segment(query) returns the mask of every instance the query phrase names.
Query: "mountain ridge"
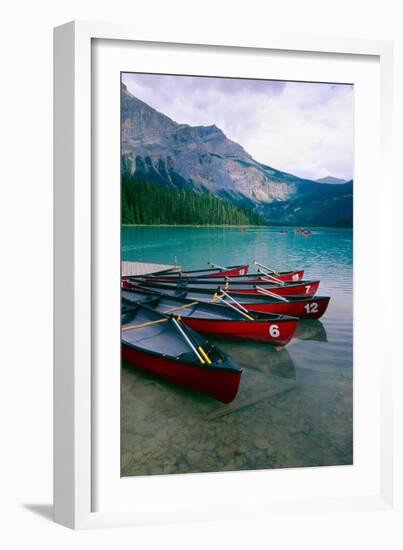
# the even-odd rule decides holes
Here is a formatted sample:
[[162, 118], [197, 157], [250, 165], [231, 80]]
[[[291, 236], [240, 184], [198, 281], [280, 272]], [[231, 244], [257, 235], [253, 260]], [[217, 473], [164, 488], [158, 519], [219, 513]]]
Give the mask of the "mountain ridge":
[[327, 176], [314, 180], [319, 183], [336, 184], [343, 184], [348, 182], [350, 180], [347, 180], [340, 178], [332, 176]]
[[280, 209], [287, 210], [287, 204], [294, 200], [325, 193], [330, 193], [329, 200], [340, 185], [333, 183], [321, 183], [299, 177], [258, 162], [239, 144], [229, 139], [222, 130], [215, 125], [201, 126], [193, 126], [178, 123], [131, 94], [123, 83], [122, 86], [121, 144], [122, 175], [134, 181], [145, 181], [179, 190], [203, 193], [211, 193], [226, 200], [245, 205], [263, 214], [268, 210], [267, 205], [275, 205], [276, 217], [281, 218]]

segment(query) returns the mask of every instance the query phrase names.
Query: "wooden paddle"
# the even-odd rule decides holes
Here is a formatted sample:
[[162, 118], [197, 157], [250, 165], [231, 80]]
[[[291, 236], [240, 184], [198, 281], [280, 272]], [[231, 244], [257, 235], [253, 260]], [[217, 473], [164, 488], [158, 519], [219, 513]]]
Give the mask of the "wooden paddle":
[[200, 344], [197, 348], [191, 340], [190, 337], [186, 334], [184, 329], [180, 326], [177, 320], [174, 317], [172, 320], [175, 326], [180, 333], [191, 348], [201, 363], [204, 364], [207, 362], [208, 364], [212, 364], [212, 362], [205, 351]]
[[194, 302], [173, 308], [166, 311], [163, 313], [167, 314], [183, 309], [185, 309], [192, 306], [200, 304], [200, 302], [198, 301], [194, 301]]
[[255, 285], [256, 290], [260, 293], [263, 294], [265, 294], [272, 297], [277, 299], [288, 303], [289, 301], [288, 299], [281, 295], [279, 295], [259, 286]]
[[155, 321], [151, 321], [136, 325], [131, 325], [122, 327], [122, 331], [132, 330], [145, 327], [148, 326], [150, 326], [162, 323], [169, 321], [170, 319], [166, 318], [168, 319], [163, 318]]
[[[162, 313], [167, 314], [169, 314], [179, 310], [185, 309], [189, 307], [191, 307], [200, 303], [199, 301], [195, 301], [185, 305], [172, 308]], [[134, 328], [141, 328], [141, 327], [159, 323], [165, 321], [165, 319], [162, 320], [154, 321], [141, 324], [142, 325], [133, 325]], [[126, 329], [127, 328], [122, 328], [122, 330], [125, 330], [129, 329], [129, 327]]]
[[265, 277], [262, 277], [261, 280], [270, 282], [274, 282], [281, 285], [285, 285], [285, 282], [273, 276], [269, 273], [266, 271], [262, 269], [257, 270], [265, 275]]
[[275, 275], [279, 275], [279, 273], [275, 270], [269, 267], [264, 265], [265, 264], [261, 264], [255, 260], [254, 259], [254, 264], [259, 266], [259, 267], [271, 272], [275, 274]]
[[247, 310], [240, 304], [234, 299], [224, 291], [220, 288], [220, 292], [225, 296], [232, 300], [237, 306], [237, 307], [229, 303], [222, 298], [222, 296], [219, 296], [217, 292], [215, 293], [213, 297], [213, 302], [214, 300], [218, 300], [220, 301], [227, 306], [233, 309], [242, 315], [249, 320], [253, 321], [255, 319], [250, 315], [249, 315]]
[[228, 269], [229, 268], [225, 267], [209, 262], [207, 263], [212, 266], [214, 268], [218, 269], [223, 270], [223, 271]]

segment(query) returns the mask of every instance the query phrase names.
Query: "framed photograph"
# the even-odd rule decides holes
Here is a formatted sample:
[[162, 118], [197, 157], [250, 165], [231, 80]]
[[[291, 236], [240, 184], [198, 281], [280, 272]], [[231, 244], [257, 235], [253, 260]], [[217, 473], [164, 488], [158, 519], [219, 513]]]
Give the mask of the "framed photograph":
[[389, 214], [393, 201], [391, 162], [392, 80], [392, 46], [389, 42], [275, 35], [245, 39], [215, 37], [151, 36], [125, 25], [74, 22], [55, 28], [55, 521], [74, 528], [258, 516], [286, 510], [298, 512], [309, 502], [312, 510], [393, 510], [393, 350], [383, 346], [391, 329], [374, 311], [391, 313], [390, 297], [383, 291], [392, 280], [394, 255]]

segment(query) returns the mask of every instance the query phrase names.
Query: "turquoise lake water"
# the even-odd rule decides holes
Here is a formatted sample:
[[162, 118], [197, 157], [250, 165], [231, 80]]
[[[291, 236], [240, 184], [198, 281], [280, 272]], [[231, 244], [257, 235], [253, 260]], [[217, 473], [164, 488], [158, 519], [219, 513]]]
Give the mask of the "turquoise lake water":
[[180, 265], [186, 269], [207, 268], [208, 261], [222, 265], [250, 263], [255, 259], [278, 270], [305, 268], [305, 278], [320, 279], [319, 295], [331, 295], [329, 309], [319, 321], [300, 321], [296, 336], [287, 347], [277, 350], [269, 345], [215, 340], [216, 344], [233, 357], [244, 370], [238, 395], [230, 405], [224, 405], [209, 398], [163, 382], [145, 374], [126, 364], [122, 364], [122, 405], [121, 410], [122, 476], [137, 475], [337, 465], [347, 465], [353, 462], [353, 417], [352, 306], [353, 245], [352, 230], [346, 229], [314, 228], [310, 237], [295, 234], [291, 228], [288, 233], [280, 233], [281, 228], [123, 227], [122, 232], [122, 259], [127, 260]]

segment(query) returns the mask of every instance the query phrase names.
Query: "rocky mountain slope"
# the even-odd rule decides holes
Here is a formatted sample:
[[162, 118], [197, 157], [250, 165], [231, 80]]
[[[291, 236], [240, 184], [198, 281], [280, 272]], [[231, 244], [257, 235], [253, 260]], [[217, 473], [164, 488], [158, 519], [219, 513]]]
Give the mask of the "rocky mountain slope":
[[[216, 126], [192, 126], [177, 123], [130, 94], [125, 85], [122, 83], [122, 175], [135, 181], [145, 181], [174, 188], [213, 194], [251, 207], [263, 213], [270, 219], [271, 214], [275, 215], [276, 220], [282, 220], [281, 210], [286, 211], [288, 202], [304, 198], [309, 202], [309, 197], [318, 196], [330, 193], [328, 200], [331, 201], [335, 191], [341, 185], [314, 182], [280, 171], [256, 161], [238, 144], [232, 141]], [[311, 223], [306, 219], [305, 224]]]

